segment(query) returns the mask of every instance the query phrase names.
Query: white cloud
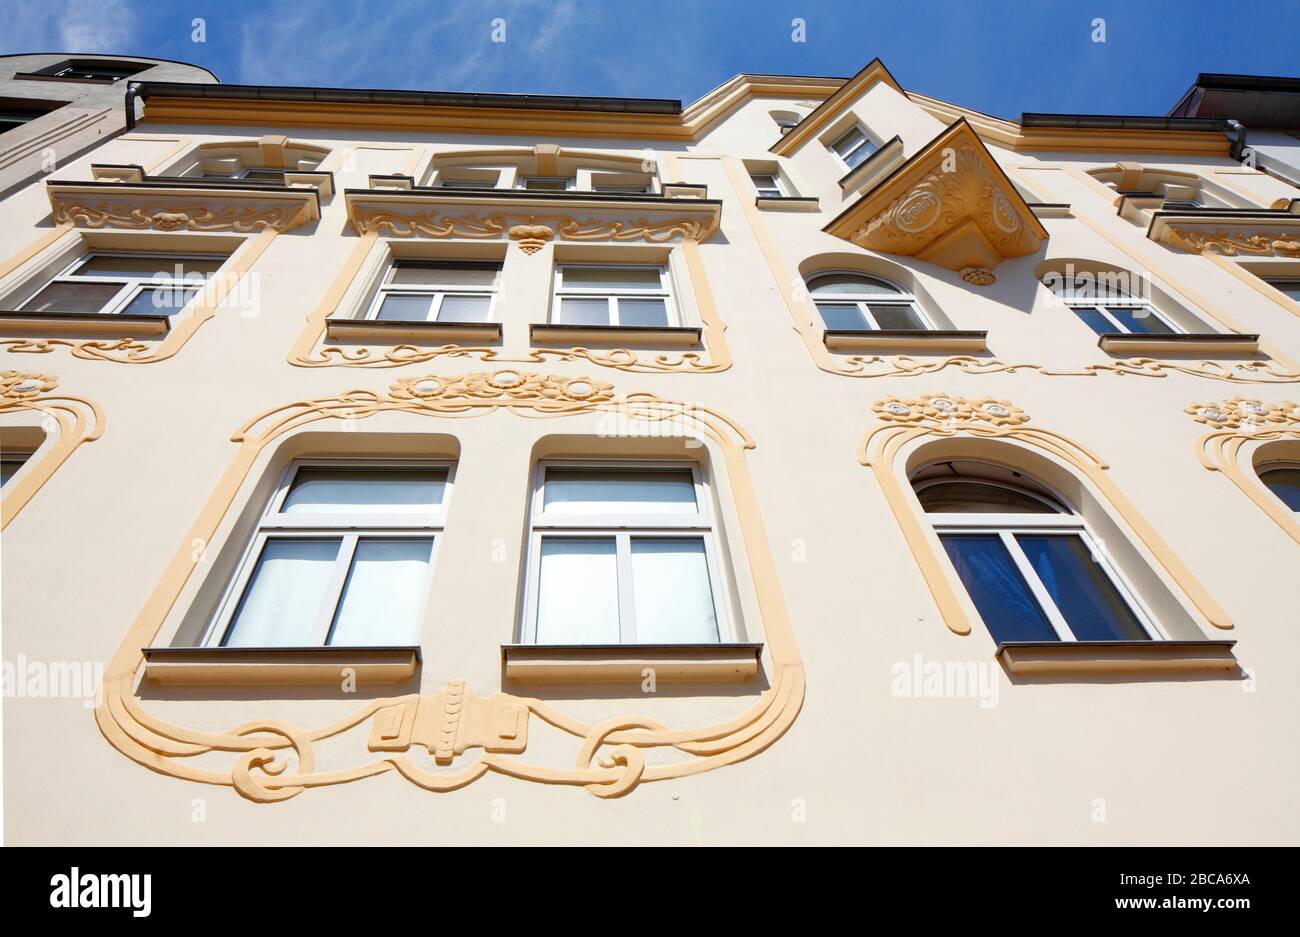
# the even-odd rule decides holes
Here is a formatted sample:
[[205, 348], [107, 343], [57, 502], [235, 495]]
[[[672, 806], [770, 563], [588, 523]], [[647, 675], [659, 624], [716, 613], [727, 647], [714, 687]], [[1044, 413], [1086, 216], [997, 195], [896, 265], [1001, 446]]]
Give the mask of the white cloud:
[[123, 52], [132, 37], [134, 28], [134, 15], [124, 0], [48, 0], [42, 4], [22, 0], [3, 0], [0, 4], [0, 21], [6, 25], [0, 36], [0, 52], [9, 53], [39, 52], [94, 52], [113, 54]]

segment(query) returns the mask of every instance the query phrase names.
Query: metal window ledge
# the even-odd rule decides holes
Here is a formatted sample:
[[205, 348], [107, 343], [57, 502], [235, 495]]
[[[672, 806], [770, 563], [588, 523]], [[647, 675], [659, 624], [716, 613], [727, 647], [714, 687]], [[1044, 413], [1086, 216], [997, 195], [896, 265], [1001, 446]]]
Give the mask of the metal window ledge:
[[168, 315], [132, 314], [61, 313], [14, 310], [0, 310], [0, 335], [29, 335], [34, 334], [87, 335], [118, 337], [158, 337], [166, 334], [170, 327]]
[[1239, 665], [1231, 650], [1236, 642], [1232, 640], [1165, 641], [1161, 640], [1118, 641], [1023, 641], [1003, 642], [998, 645], [996, 656], [1011, 674], [1028, 675], [1135, 673], [1197, 673], [1236, 670]]
[[714, 643], [710, 644], [552, 645], [516, 644], [501, 646], [506, 679], [534, 683], [567, 683], [640, 684], [646, 679], [646, 671], [652, 671], [657, 682], [733, 683], [750, 680], [759, 672], [762, 643]]
[[987, 349], [987, 331], [961, 330], [890, 329], [886, 330], [861, 329], [824, 330], [823, 339], [826, 348], [835, 351], [889, 350], [914, 350], [920, 352], [983, 351]]
[[701, 343], [701, 329], [697, 327], [533, 324], [529, 330], [533, 344], [575, 343], [590, 345], [695, 347]]
[[435, 344], [450, 341], [499, 342], [502, 337], [502, 325], [498, 322], [471, 323], [463, 322], [333, 319], [327, 319], [326, 338], [338, 341], [409, 341], [424, 344]]
[[1155, 335], [1112, 332], [1101, 334], [1097, 345], [1106, 352], [1132, 354], [1184, 354], [1189, 355], [1212, 354], [1259, 354], [1259, 334], [1183, 333]]
[[414, 677], [421, 663], [421, 652], [418, 646], [386, 646], [382, 647], [293, 647], [271, 648], [196, 647], [165, 647], [144, 649], [146, 680], [160, 684], [183, 685], [341, 685], [347, 669], [354, 673], [357, 685], [393, 684]]

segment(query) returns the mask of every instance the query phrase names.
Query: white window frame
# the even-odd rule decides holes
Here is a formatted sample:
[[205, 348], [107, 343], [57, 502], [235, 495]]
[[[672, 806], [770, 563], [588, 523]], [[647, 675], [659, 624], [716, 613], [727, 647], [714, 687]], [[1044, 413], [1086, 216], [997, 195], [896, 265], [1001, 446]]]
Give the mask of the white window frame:
[[[444, 300], [449, 296], [489, 296], [489, 306], [485, 322], [494, 322], [497, 311], [497, 299], [504, 265], [500, 262], [468, 259], [437, 258], [392, 257], [381, 269], [374, 295], [362, 318], [369, 320], [377, 320], [381, 306], [388, 296], [404, 294], [430, 296], [430, 316], [424, 320], [413, 321], [438, 322]], [[437, 284], [392, 284], [387, 282], [389, 276], [403, 261], [436, 263], [452, 265], [475, 266], [495, 265], [498, 270], [492, 287], [469, 287], [454, 285], [441, 286]], [[438, 268], [427, 268], [436, 273]]]
[[[341, 542], [321, 604], [311, 647], [324, 647], [337, 612], [359, 538], [368, 537], [374, 539], [432, 539], [428, 574], [431, 582], [454, 484], [456, 461], [448, 460], [376, 459], [306, 459], [295, 460], [285, 469], [245, 549], [199, 646], [220, 647], [232, 630], [235, 615], [248, 588], [268, 539], [337, 539]], [[399, 469], [446, 469], [447, 476], [441, 504], [426, 513], [314, 514], [285, 514], [280, 511], [298, 471], [303, 468]], [[421, 599], [416, 621], [424, 620], [429, 594], [427, 586]], [[411, 643], [416, 643], [417, 635], [411, 635]]]
[[[541, 460], [536, 464], [530, 498], [529, 539], [525, 570], [524, 616], [520, 628], [520, 643], [537, 645], [542, 539], [614, 539], [616, 555], [620, 645], [636, 645], [631, 549], [631, 539], [703, 539], [707, 572], [720, 644], [736, 641], [720, 559], [720, 546], [710, 510], [710, 487], [698, 463], [679, 460]], [[544, 510], [544, 485], [548, 468], [603, 470], [691, 470], [697, 508], [694, 514], [678, 513], [656, 514], [640, 513], [618, 514], [547, 514]]]
[[[553, 324], [565, 324], [560, 321], [562, 300], [566, 298], [606, 298], [608, 305], [608, 325], [623, 327], [619, 320], [618, 309], [620, 299], [662, 298], [665, 302], [669, 327], [681, 326], [681, 315], [674, 293], [670, 262], [666, 259], [659, 263], [612, 263], [576, 261], [556, 264], [553, 276], [553, 298], [549, 321]], [[619, 288], [621, 289], [562, 287], [563, 272], [566, 267], [637, 268], [657, 267], [660, 273], [660, 288], [654, 289]], [[632, 325], [627, 328], [646, 328], [646, 326]]]
[[[875, 140], [863, 125], [859, 122], [855, 122], [836, 135], [827, 145], [827, 149], [834, 155], [846, 170], [854, 170], [880, 148]], [[841, 151], [840, 144], [855, 131], [861, 134], [863, 141], [857, 146], [852, 147], [845, 151]], [[856, 166], [849, 163], [848, 157], [863, 147], [870, 147], [869, 151]]]
[[200, 171], [199, 178], [234, 180], [246, 179], [253, 172], [274, 172], [283, 180], [284, 173], [298, 171], [290, 168], [281, 169], [273, 167], [253, 166], [243, 166], [234, 173], [212, 173]]
[[221, 259], [223, 266], [230, 259], [230, 254], [220, 255], [196, 253], [136, 252], [104, 250], [91, 250], [77, 256], [53, 276], [40, 282], [18, 305], [18, 311], [27, 311], [22, 308], [48, 287], [56, 283], [119, 284], [119, 291], [96, 313], [86, 314], [111, 315], [121, 313], [143, 290], [165, 288], [196, 290], [196, 295], [188, 300], [184, 306], [172, 313], [158, 314], [169, 316], [178, 315], [187, 309], [209, 283], [221, 273], [220, 267], [201, 282], [183, 277], [151, 275], [147, 278], [126, 276], [120, 277], [78, 276], [74, 272], [94, 257], [117, 257], [133, 259], [157, 259], [174, 269], [176, 263], [188, 260], [206, 260]]
[[[936, 327], [917, 301], [913, 293], [887, 278], [857, 270], [836, 269], [818, 271], [807, 278], [808, 297], [815, 309], [821, 304], [830, 305], [856, 305], [867, 324], [865, 331], [883, 331], [868, 304], [909, 306], [921, 323], [923, 331], [933, 331]], [[813, 295], [811, 287], [818, 279], [833, 275], [850, 276], [874, 280], [894, 288], [898, 293], [890, 295], [870, 294], [838, 294], [831, 298], [819, 299]], [[819, 308], [817, 314], [824, 327], [828, 329]]]
[[[759, 198], [785, 197], [789, 194], [779, 172], [772, 171], [770, 172], [750, 172], [751, 181]], [[758, 178], [770, 178], [774, 184], [770, 187], [759, 186]], [[772, 191], [776, 194], [768, 194]]]
[[[1164, 324], [1175, 334], [1185, 331], [1157, 310], [1152, 304], [1141, 298], [1130, 295], [1111, 298], [1073, 298], [1074, 287], [1071, 283], [1068, 289], [1062, 288], [1054, 291], [1058, 299], [1074, 312], [1081, 310], [1094, 311], [1103, 316], [1115, 332], [1127, 334], [1150, 334], [1132, 332], [1110, 313], [1106, 306], [1130, 309], [1145, 309], [1148, 314]], [[1080, 322], [1092, 331], [1091, 327], [1080, 318]], [[1159, 337], [1157, 332], [1153, 337]]]
[[1258, 465], [1255, 470], [1257, 478], [1266, 490], [1281, 504], [1284, 509], [1290, 510], [1299, 515], [1300, 511], [1291, 508], [1265, 481], [1264, 476], [1273, 470], [1287, 469], [1300, 471], [1300, 461], [1288, 460], [1273, 460]]
[[[978, 477], [955, 476], [932, 479], [915, 483], [914, 490], [918, 495], [928, 487], [965, 482], [1008, 490], [1040, 502], [1054, 511], [1050, 514], [1001, 513], [924, 513], [938, 537], [944, 534], [997, 535], [1061, 643], [1078, 641], [1015, 537], [1016, 533], [1079, 537], [1152, 641], [1169, 640], [1167, 636], [1141, 602], [1136, 593], [1081, 518], [1060, 501], [1014, 485]], [[969, 594], [954, 568], [952, 574], [969, 598]]]

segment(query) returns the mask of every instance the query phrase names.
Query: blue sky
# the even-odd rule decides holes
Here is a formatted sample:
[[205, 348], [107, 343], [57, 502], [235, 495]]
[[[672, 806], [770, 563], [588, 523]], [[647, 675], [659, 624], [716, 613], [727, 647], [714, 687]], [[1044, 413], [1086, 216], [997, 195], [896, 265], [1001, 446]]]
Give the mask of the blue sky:
[[[1300, 4], [1293, 0], [1254, 6], [1192, 0], [1150, 2], [1098, 0], [947, 0], [738, 2], [734, 0], [608, 0], [465, 0], [369, 3], [251, 0], [0, 0], [0, 52], [69, 51], [148, 55], [202, 64], [228, 83], [668, 97], [691, 101], [740, 71], [848, 76], [878, 55], [906, 88], [999, 116], [1014, 118], [1025, 111], [1163, 115], [1202, 70], [1300, 76]], [[505, 42], [492, 42], [493, 19], [505, 20]], [[794, 19], [805, 22], [805, 42], [792, 41]], [[204, 19], [205, 42], [193, 41], [194, 18]], [[1105, 42], [1094, 42], [1095, 19], [1104, 20]]]

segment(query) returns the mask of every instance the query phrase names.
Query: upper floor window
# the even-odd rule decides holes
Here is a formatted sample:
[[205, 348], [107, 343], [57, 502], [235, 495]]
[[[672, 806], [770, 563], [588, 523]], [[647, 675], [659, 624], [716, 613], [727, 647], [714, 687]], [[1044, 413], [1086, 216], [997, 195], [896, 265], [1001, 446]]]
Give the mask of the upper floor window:
[[33, 74], [44, 77], [94, 81], [102, 81], [115, 82], [136, 74], [150, 67], [148, 64], [142, 63], [86, 59], [70, 59], [39, 70]]
[[217, 170], [206, 170], [202, 172], [202, 178], [242, 180], [283, 184], [285, 173], [292, 170], [255, 167], [247, 167], [228, 172]]
[[1120, 578], [1083, 522], [1060, 499], [1016, 473], [978, 464], [946, 463], [919, 474], [913, 482], [914, 490], [971, 600], [996, 641], [1153, 640], [1162, 637]]
[[859, 126], [854, 125], [830, 143], [830, 148], [849, 169], [855, 168], [876, 150], [876, 146]]
[[1294, 512], [1300, 512], [1300, 463], [1273, 463], [1260, 468], [1258, 475], [1267, 488]]
[[389, 321], [491, 322], [492, 309], [501, 270], [500, 263], [461, 261], [439, 261], [408, 259], [396, 259], [386, 272], [365, 318]]
[[723, 631], [720, 581], [705, 487], [697, 467], [678, 463], [612, 464], [540, 464], [533, 495], [528, 581], [523, 641], [540, 644], [690, 644], [719, 642]]
[[912, 295], [889, 281], [857, 273], [838, 272], [818, 275], [808, 281], [808, 290], [828, 330], [925, 330], [931, 327], [919, 310]]
[[49, 112], [50, 108], [28, 106], [21, 102], [12, 102], [0, 100], [0, 133], [17, 128]]
[[181, 310], [226, 260], [226, 256], [95, 252], [76, 259], [17, 307], [20, 311], [45, 313], [170, 315]]
[[1150, 334], [1170, 334], [1179, 331], [1146, 301], [1112, 282], [1109, 277], [1088, 275], [1077, 279], [1072, 283], [1067, 281], [1053, 286], [1053, 293], [1099, 336], [1109, 333]]
[[204, 643], [211, 646], [256, 647], [375, 646], [412, 644], [416, 640], [427, 591], [435, 541], [442, 530], [451, 484], [451, 467], [445, 464], [308, 462], [295, 463], [285, 475], [254, 534]]
[[0, 454], [0, 487], [8, 483], [31, 457], [32, 452], [23, 450], [2, 450]]
[[1279, 279], [1269, 278], [1265, 281], [1274, 288], [1278, 290], [1296, 302], [1300, 302], [1300, 279]]
[[516, 182], [516, 188], [532, 191], [542, 191], [561, 192], [570, 190], [574, 188], [574, 179], [570, 177], [551, 177], [519, 176]]
[[599, 193], [620, 194], [641, 194], [653, 192], [653, 186], [647, 179], [628, 174], [606, 173], [592, 173], [590, 183], [591, 191]]
[[777, 198], [784, 197], [786, 193], [779, 177], [776, 173], [751, 173], [751, 179], [760, 198]]
[[668, 326], [676, 324], [676, 313], [672, 298], [669, 273], [666, 265], [581, 264], [565, 264], [558, 267], [555, 276], [555, 301], [552, 308], [552, 322], [565, 325]]

